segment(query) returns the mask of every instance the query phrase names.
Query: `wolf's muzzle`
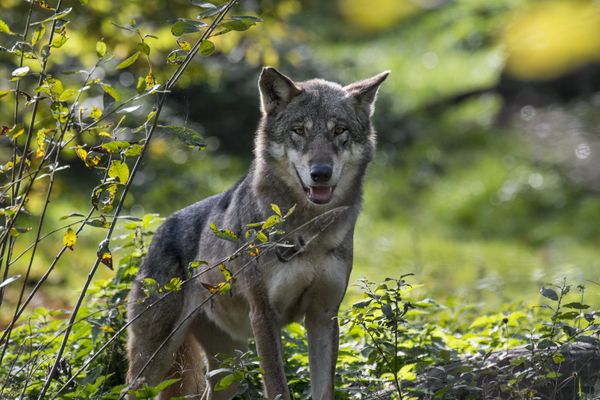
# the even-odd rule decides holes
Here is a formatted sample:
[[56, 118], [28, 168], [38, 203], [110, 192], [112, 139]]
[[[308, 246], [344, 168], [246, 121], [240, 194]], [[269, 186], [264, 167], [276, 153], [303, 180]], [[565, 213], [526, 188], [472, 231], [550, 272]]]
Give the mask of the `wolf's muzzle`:
[[332, 175], [333, 170], [331, 166], [324, 164], [316, 164], [310, 167], [310, 175], [313, 182], [318, 183], [324, 183], [328, 182]]

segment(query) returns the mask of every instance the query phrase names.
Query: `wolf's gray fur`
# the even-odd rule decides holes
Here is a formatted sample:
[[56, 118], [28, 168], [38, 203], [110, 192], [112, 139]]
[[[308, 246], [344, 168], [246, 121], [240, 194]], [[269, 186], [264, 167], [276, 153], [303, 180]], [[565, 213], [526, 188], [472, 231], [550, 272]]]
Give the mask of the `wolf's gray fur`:
[[[247, 175], [226, 192], [208, 198], [179, 211], [169, 218], [157, 232], [131, 291], [130, 320], [140, 315], [129, 327], [129, 364], [128, 382], [133, 388], [144, 384], [155, 385], [167, 376], [178, 373], [183, 380], [174, 387], [180, 394], [195, 394], [204, 398], [230, 398], [235, 392], [235, 386], [226, 391], [211, 391], [218, 375], [205, 382], [201, 364], [203, 359], [209, 371], [218, 368], [215, 354], [231, 355], [235, 349], [244, 349], [248, 336], [254, 336], [264, 375], [266, 397], [290, 399], [283, 367], [280, 338], [281, 327], [293, 321], [304, 320], [308, 334], [312, 399], [333, 399], [334, 376], [338, 347], [337, 311], [346, 289], [352, 265], [353, 233], [360, 206], [364, 174], [375, 152], [375, 134], [370, 120], [379, 86], [387, 78], [387, 72], [344, 87], [334, 83], [318, 79], [296, 83], [269, 66], [263, 69], [259, 82], [262, 116], [255, 138], [255, 158]], [[186, 278], [188, 264], [195, 260], [205, 260], [210, 265], [234, 253], [239, 244], [217, 239], [209, 227], [211, 223], [243, 234], [247, 224], [263, 220], [272, 213], [272, 202], [286, 209], [296, 204], [296, 209], [281, 228], [290, 233], [304, 224], [306, 228], [296, 231], [295, 239], [302, 251], [292, 256], [269, 254], [261, 255], [241, 272], [233, 285], [232, 295], [219, 295], [198, 311], [193, 310], [211, 295], [196, 279], [144, 312], [157, 296], [145, 297], [141, 285], [143, 278], [153, 278], [162, 286], [174, 277]], [[214, 285], [224, 280], [219, 269], [209, 271], [199, 279]], [[306, 222], [332, 210], [338, 213], [325, 224]], [[251, 258], [242, 256], [227, 265], [234, 273]], [[143, 367], [177, 325], [177, 330], [145, 369]], [[161, 393], [162, 399], [174, 395], [173, 389]]]

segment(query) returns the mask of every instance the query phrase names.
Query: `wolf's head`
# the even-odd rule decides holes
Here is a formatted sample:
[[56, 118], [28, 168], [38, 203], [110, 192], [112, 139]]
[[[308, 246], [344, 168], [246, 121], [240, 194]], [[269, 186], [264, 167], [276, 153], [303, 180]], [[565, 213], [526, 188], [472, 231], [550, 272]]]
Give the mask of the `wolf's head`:
[[288, 193], [298, 201], [305, 197], [311, 204], [340, 203], [335, 199], [341, 199], [359, 191], [366, 166], [374, 154], [376, 137], [370, 119], [373, 113], [378, 89], [389, 73], [385, 72], [368, 79], [345, 86], [319, 79], [296, 83], [270, 66], [262, 70], [259, 82], [262, 116], [256, 139], [257, 177], [265, 185], [265, 180], [271, 180], [271, 185], [284, 184]]

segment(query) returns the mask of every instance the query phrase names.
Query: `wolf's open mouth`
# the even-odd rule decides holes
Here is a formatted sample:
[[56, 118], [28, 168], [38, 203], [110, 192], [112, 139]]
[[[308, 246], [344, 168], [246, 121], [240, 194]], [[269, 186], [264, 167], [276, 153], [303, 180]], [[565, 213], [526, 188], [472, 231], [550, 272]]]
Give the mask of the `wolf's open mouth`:
[[310, 201], [317, 204], [325, 204], [330, 202], [333, 195], [334, 187], [330, 186], [313, 186], [304, 189]]

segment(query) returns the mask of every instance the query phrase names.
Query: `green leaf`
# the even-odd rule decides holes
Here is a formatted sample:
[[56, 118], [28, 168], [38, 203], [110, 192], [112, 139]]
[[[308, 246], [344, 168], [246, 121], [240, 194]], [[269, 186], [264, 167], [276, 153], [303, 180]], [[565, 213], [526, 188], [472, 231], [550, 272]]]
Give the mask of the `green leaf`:
[[129, 147], [124, 151], [123, 155], [127, 157], [132, 157], [140, 155], [143, 148], [144, 147], [140, 144], [134, 144]]
[[582, 304], [578, 302], [571, 302], [573, 303], [568, 303], [563, 306], [567, 308], [582, 310], [585, 309], [587, 309], [591, 306], [584, 304]]
[[277, 204], [273, 204], [273, 203], [269, 206], [271, 206], [271, 208], [275, 213], [277, 215], [280, 217], [282, 216], [282, 213], [280, 208]]
[[98, 148], [94, 147], [93, 150], [98, 150], [102, 149], [103, 150], [108, 153], [113, 154], [113, 153], [117, 153], [130, 146], [130, 143], [126, 141], [114, 141], [110, 142], [104, 143], [98, 147], [101, 149], [97, 149]]
[[218, 238], [235, 242], [239, 241], [237, 236], [234, 232], [229, 229], [226, 228], [222, 229], [218, 229], [216, 225], [212, 223], [211, 222], [210, 227], [213, 232]]
[[117, 179], [121, 183], [125, 184], [129, 177], [129, 169], [126, 163], [122, 161], [116, 160], [112, 161], [108, 170], [108, 177]]
[[264, 243], [268, 241], [268, 237], [261, 231], [258, 231], [256, 234], [256, 236], [260, 241]]
[[150, 53], [150, 46], [144, 42], [141, 42], [137, 44], [137, 47], [138, 51], [146, 55], [149, 55]]
[[71, 89], [65, 89], [60, 95], [58, 100], [62, 102], [66, 102], [71, 101], [75, 98], [77, 94], [77, 90]]
[[134, 63], [138, 58], [141, 52], [137, 51], [130, 56], [117, 65], [116, 69], [123, 69], [128, 67]]
[[236, 382], [236, 376], [233, 374], [228, 374], [221, 378], [219, 381], [215, 386], [214, 390], [216, 391], [220, 391], [228, 389], [232, 384]]
[[32, 37], [32, 45], [35, 45], [38, 41], [42, 39], [45, 33], [46, 28], [45, 25], [41, 25], [33, 34]]
[[51, 43], [51, 47], [58, 48], [62, 47], [67, 41], [70, 38], [66, 36], [67, 35], [63, 33], [54, 37]]
[[183, 19], [179, 18], [172, 27], [171, 31], [174, 36], [180, 36], [186, 33], [191, 33], [196, 32], [208, 25], [200, 21], [193, 20], [189, 19]]
[[201, 43], [199, 51], [201, 55], [206, 56], [210, 56], [215, 50], [216, 49], [214, 43], [209, 40], [205, 40]]
[[171, 126], [161, 126], [161, 128], [169, 133], [174, 135], [181, 141], [185, 144], [190, 146], [197, 147], [203, 150], [206, 146], [201, 135], [197, 132], [192, 129], [185, 127], [175, 126], [169, 125]]
[[558, 301], [559, 298], [555, 290], [554, 290], [550, 288], [541, 288], [540, 291], [541, 295], [549, 299], [556, 301]]
[[251, 16], [235, 16], [223, 22], [220, 25], [229, 30], [240, 31], [244, 31], [255, 25], [258, 22], [262, 22], [262, 19], [257, 17]]
[[1, 19], [0, 20], [0, 33], [5, 33], [10, 35], [14, 35], [14, 34], [6, 23]]
[[0, 90], [0, 98], [1, 98], [12, 92], [14, 92], [14, 89], [8, 89], [6, 90]]
[[57, 19], [61, 19], [67, 15], [72, 11], [72, 7], [67, 8], [61, 12], [55, 14], [50, 17], [45, 19], [41, 21], [30, 24], [32, 26], [42, 24], [53, 21]]
[[96, 47], [95, 47], [97, 55], [100, 57], [104, 57], [106, 53], [107, 49], [106, 43], [103, 41], [101, 40], [96, 42]]
[[172, 64], [181, 64], [185, 59], [187, 55], [187, 52], [183, 50], [179, 49], [170, 52], [167, 57], [167, 63]]
[[175, 277], [170, 280], [164, 287], [167, 291], [175, 292], [179, 292], [181, 289], [183, 282], [181, 278]]
[[189, 264], [189, 268], [196, 268], [202, 265], [206, 265], [208, 264], [206, 261], [202, 260], [196, 260], [198, 261], [194, 261], [190, 263]]
[[100, 85], [104, 91], [106, 93], [110, 96], [116, 101], [119, 102], [121, 101], [121, 97], [117, 91], [110, 84], [102, 83]]
[[275, 214], [276, 215], [271, 215], [263, 224], [261, 228], [263, 229], [267, 229], [280, 223], [281, 222], [281, 218], [280, 216]]

